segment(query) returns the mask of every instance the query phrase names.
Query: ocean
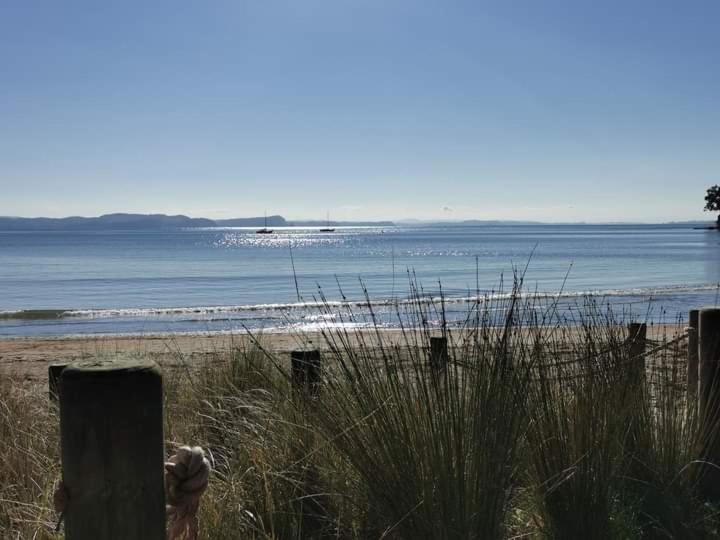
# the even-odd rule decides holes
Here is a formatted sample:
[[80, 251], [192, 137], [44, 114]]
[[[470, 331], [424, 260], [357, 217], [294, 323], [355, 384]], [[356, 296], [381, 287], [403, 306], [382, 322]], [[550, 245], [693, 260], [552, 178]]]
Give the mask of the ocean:
[[[477, 297], [498, 297], [510, 291], [514, 273], [523, 273], [525, 295], [560, 299], [564, 305], [577, 304], [589, 293], [627, 316], [645, 320], [672, 320], [684, 317], [689, 309], [718, 304], [720, 276], [720, 232], [677, 225], [449, 225], [341, 228], [325, 233], [310, 228], [280, 228], [271, 235], [256, 235], [253, 229], [235, 228], [183, 229], [162, 231], [0, 232], [0, 338], [181, 332], [227, 332], [246, 328], [257, 331], [293, 331], [335, 326], [366, 326], [374, 316], [377, 324], [390, 327], [400, 325], [403, 305], [412, 298], [411, 283], [416, 283], [422, 300], [435, 307], [443, 297], [446, 315], [451, 324], [463, 319]], [[355, 317], [348, 317], [348, 305]]]

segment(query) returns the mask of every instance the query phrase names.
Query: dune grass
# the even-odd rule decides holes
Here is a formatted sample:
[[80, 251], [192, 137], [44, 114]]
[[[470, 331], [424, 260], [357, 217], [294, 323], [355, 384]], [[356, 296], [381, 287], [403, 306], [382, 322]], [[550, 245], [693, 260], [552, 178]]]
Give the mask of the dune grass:
[[[254, 345], [218, 351], [204, 363], [186, 365], [164, 373], [167, 451], [175, 444], [198, 444], [209, 450], [215, 466], [211, 485], [201, 504], [201, 537], [207, 539], [391, 538], [396, 539], [514, 538], [591, 539], [668, 538], [715, 538], [718, 522], [715, 502], [702, 498], [696, 475], [697, 419], [686, 398], [684, 341], [672, 333], [649, 345], [658, 350], [646, 358], [636, 356], [624, 321], [589, 298], [571, 310], [560, 310], [550, 299], [541, 304], [516, 283], [508, 294], [484, 299], [472, 307], [464, 324], [452, 329], [443, 324], [443, 306], [420, 301], [402, 306], [405, 326], [392, 338], [377, 325], [362, 334], [337, 328], [324, 332], [322, 384], [317, 396], [291, 385], [289, 360], [267, 349], [260, 335]], [[23, 385], [0, 374], [0, 537], [5, 538], [61, 538], [52, 531], [56, 517], [51, 508], [53, 486], [59, 475], [57, 414], [47, 403], [46, 389]], [[443, 336], [449, 343], [447, 363], [431, 363], [429, 338]], [[350, 310], [340, 318], [348, 322], [355, 316]]]
[[0, 374], [0, 537], [9, 539], [22, 538], [49, 538], [55, 525], [52, 507], [53, 485], [59, 477], [59, 419], [48, 405], [47, 392]]

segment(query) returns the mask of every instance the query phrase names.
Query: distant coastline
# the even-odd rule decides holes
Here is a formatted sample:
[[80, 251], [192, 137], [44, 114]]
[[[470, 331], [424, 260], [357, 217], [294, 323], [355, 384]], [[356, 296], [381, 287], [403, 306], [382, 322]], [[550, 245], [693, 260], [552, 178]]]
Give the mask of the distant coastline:
[[[80, 217], [50, 218], [0, 217], [0, 231], [81, 231], [104, 230], [161, 230], [185, 228], [222, 227], [257, 227], [261, 226], [280, 227], [303, 226], [326, 226], [327, 221], [289, 221], [278, 215], [242, 218], [213, 220], [205, 218], [193, 218], [182, 215], [114, 213], [95, 217]], [[366, 226], [389, 227], [396, 226], [392, 221], [330, 221], [329, 226]]]
[[[162, 230], [188, 228], [227, 227], [323, 227], [327, 226], [339, 227], [367, 226], [372, 227], [419, 226], [445, 227], [450, 226], [522, 226], [545, 225], [603, 225], [607, 226], [652, 225], [648, 223], [617, 222], [607, 223], [564, 222], [553, 223], [534, 221], [508, 220], [440, 220], [358, 221], [294, 220], [289, 220], [280, 215], [226, 219], [193, 218], [183, 215], [112, 213], [96, 217], [85, 217], [75, 216], [60, 218], [39, 217], [35, 218], [4, 216], [0, 216], [0, 231], [83, 231], [106, 230]], [[683, 221], [652, 224], [653, 225], [686, 226], [715, 228], [715, 223], [711, 221]]]

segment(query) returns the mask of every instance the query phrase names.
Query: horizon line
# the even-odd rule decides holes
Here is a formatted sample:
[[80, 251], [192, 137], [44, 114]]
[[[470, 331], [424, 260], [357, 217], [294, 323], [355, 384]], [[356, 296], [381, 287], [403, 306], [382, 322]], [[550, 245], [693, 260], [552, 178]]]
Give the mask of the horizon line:
[[[713, 223], [717, 221], [711, 218], [703, 219], [698, 218], [678, 219], [663, 221], [622, 219], [614, 220], [583, 220], [579, 221], [567, 220], [548, 221], [540, 219], [494, 218], [485, 218], [473, 217], [471, 218], [366, 218], [342, 219], [330, 220], [335, 223], [344, 222], [352, 223], [367, 222], [416, 223], [423, 224], [460, 224], [466, 222], [489, 222], [513, 224], [566, 225], [656, 225], [702, 223]], [[184, 217], [190, 219], [202, 219], [216, 222], [218, 221], [264, 219], [263, 215], [240, 216], [225, 218], [211, 218], [178, 213], [173, 214], [159, 213], [115, 212], [110, 212], [92, 216], [84, 215], [71, 215], [59, 217], [6, 215], [0, 215], [0, 219], [46, 220], [60, 220], [76, 218], [81, 219], [98, 219], [103, 217], [123, 215], [128, 216], [157, 217]], [[267, 217], [278, 217], [290, 222], [323, 222], [327, 220], [318, 218], [286, 217], [281, 214], [272, 214]]]

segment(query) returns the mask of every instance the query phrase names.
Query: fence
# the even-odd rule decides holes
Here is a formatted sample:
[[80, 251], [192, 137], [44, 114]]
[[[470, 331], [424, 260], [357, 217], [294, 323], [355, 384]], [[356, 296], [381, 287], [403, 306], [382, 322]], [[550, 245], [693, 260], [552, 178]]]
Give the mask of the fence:
[[[68, 500], [65, 510], [65, 536], [68, 540], [115, 539], [160, 540], [166, 538], [166, 490], [164, 476], [163, 402], [162, 375], [154, 364], [136, 360], [130, 361], [115, 360], [50, 365], [48, 375], [51, 400], [60, 402], [60, 414], [63, 484]], [[654, 343], [648, 339], [646, 325], [634, 324], [628, 328], [626, 340], [619, 344], [630, 364], [625, 375], [640, 378], [653, 370], [656, 356], [687, 342], [687, 373], [684, 377], [689, 409], [697, 410], [699, 421], [700, 458], [711, 463], [720, 463], [720, 308], [690, 311], [688, 328], [673, 339]], [[292, 352], [291, 374], [294, 390], [321, 401], [320, 386], [322, 382], [321, 357], [317, 350]], [[454, 360], [449, 348], [447, 336], [429, 338], [428, 373], [446, 373]], [[718, 495], [720, 476], [717, 467], [708, 466], [703, 477], [703, 489], [709, 494]], [[577, 359], [564, 363], [559, 359], [555, 367], [568, 375], [564, 368], [577, 363]]]

